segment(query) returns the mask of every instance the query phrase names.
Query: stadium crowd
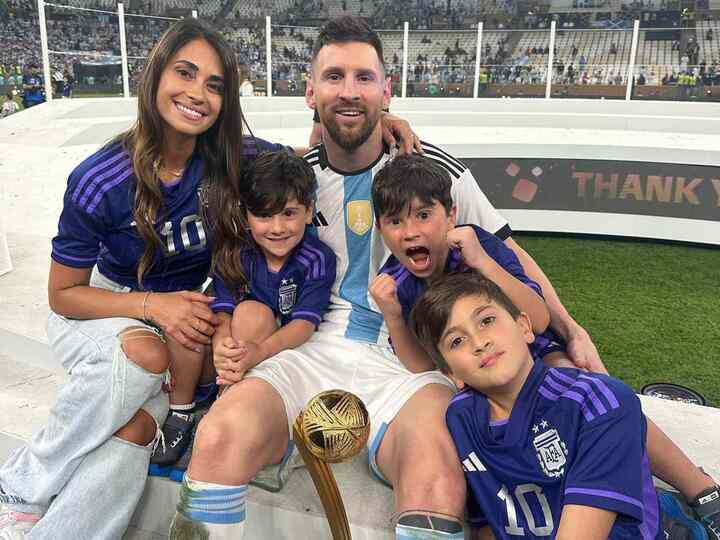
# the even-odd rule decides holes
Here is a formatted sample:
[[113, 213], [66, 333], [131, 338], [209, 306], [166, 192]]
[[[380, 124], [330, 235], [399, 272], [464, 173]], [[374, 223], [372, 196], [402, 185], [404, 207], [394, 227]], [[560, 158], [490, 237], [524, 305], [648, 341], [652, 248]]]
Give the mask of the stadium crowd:
[[[483, 44], [479, 79], [481, 91], [491, 84], [543, 85], [547, 77], [548, 46], [540, 43], [525, 47], [520, 44], [522, 32], [502, 32], [508, 28], [530, 31], [547, 28], [554, 19], [560, 32], [596, 27], [609, 20], [618, 26], [639, 17], [645, 27], [678, 28], [685, 24], [674, 0], [649, 0], [624, 3], [620, 12], [600, 14], [578, 13], [549, 13], [547, 4], [539, 3], [522, 13], [512, 1], [491, 3], [441, 2], [406, 0], [387, 2], [380, 0], [361, 0], [350, 5], [342, 0], [341, 10], [358, 9], [376, 28], [399, 29], [406, 20], [416, 32], [468, 26], [468, 21], [481, 17], [487, 30], [500, 30], [503, 36]], [[120, 56], [117, 18], [102, 0], [84, 0], [82, 5], [99, 11], [78, 11], [50, 5], [46, 10], [52, 79], [58, 90], [69, 96], [74, 86], [120, 90], [122, 83], [118, 69], [75, 74], [77, 63], [95, 66], [118, 64]], [[289, 94], [299, 94], [304, 90], [314, 34], [297, 25], [323, 17], [329, 12], [331, 0], [291, 0], [273, 15], [273, 37], [291, 36], [287, 44], [273, 42], [273, 80], [287, 81]], [[32, 64], [41, 65], [37, 10], [32, 0], [0, 0], [0, 91], [22, 93], [22, 80]], [[408, 57], [408, 91], [412, 96], [418, 85], [425, 85], [428, 95], [438, 94], [441, 87], [471, 85], [475, 72], [475, 47], [460, 43], [451, 32], [422, 34], [422, 44], [431, 48], [432, 53], [410, 50]], [[695, 88], [720, 84], [720, 59], [705, 57], [703, 41], [710, 44], [715, 37], [711, 28], [697, 40], [693, 30], [682, 41], [679, 34], [672, 34], [672, 50], [678, 51], [679, 62], [670, 66], [638, 66], [636, 84], [678, 86], [683, 96], [696, 96]], [[252, 80], [263, 80], [266, 76], [266, 56], [263, 19], [257, 18], [266, 11], [267, 3], [251, 3], [243, 19], [219, 16], [214, 23], [230, 42]], [[627, 83], [626, 67], [621, 62], [604, 62], [574, 45], [554, 51], [553, 83], [575, 85], [622, 85]], [[135, 87], [148, 51], [171, 21], [160, 17], [125, 17], [131, 88]], [[402, 54], [388, 47], [388, 71], [399, 91], [402, 68]], [[135, 7], [148, 14], [158, 7], [158, 2], [145, 2]], [[617, 45], [613, 43], [610, 53], [617, 52]]]

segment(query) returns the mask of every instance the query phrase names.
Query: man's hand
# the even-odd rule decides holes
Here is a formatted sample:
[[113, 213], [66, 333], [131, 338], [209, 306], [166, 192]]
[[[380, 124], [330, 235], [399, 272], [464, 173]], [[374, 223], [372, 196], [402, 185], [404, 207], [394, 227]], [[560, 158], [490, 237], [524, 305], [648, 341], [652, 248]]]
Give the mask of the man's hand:
[[473, 228], [469, 226], [461, 226], [450, 230], [447, 234], [447, 241], [449, 246], [459, 250], [464, 261], [469, 267], [476, 269], [481, 269], [484, 261], [489, 257], [481, 245]]
[[376, 277], [370, 285], [368, 290], [383, 314], [386, 320], [395, 320], [402, 319], [402, 308], [397, 295], [397, 287], [394, 279], [389, 274], [383, 273]]
[[423, 154], [423, 152], [419, 136], [414, 132], [407, 121], [389, 113], [383, 113], [381, 117], [381, 123], [383, 135], [383, 139], [391, 148], [399, 144], [399, 155], [410, 154], [414, 153]]
[[586, 369], [592, 372], [606, 374], [608, 373], [591, 338], [585, 329], [576, 324], [567, 341], [567, 352], [570, 358], [577, 367], [582, 369]]

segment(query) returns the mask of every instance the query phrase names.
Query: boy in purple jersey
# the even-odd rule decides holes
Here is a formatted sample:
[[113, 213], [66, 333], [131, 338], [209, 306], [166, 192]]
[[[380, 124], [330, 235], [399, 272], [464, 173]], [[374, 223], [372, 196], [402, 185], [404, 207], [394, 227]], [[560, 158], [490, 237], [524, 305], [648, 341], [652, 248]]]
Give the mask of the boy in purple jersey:
[[335, 279], [336, 259], [335, 253], [305, 227], [311, 223], [317, 182], [313, 170], [303, 158], [281, 153], [269, 153], [259, 157], [248, 170], [242, 194], [252, 243], [243, 247], [240, 255], [246, 275], [245, 283], [228, 283], [223, 279], [221, 267], [215, 275], [215, 299], [210, 307], [221, 317], [213, 339], [214, 362], [220, 384], [234, 384], [222, 375], [229, 373], [242, 374], [277, 352], [298, 346], [307, 341], [320, 323], [329, 304], [331, 287]]
[[434, 368], [432, 361], [418, 349], [407, 327], [411, 308], [426, 286], [450, 271], [478, 271], [499, 284], [518, 306], [530, 315], [536, 337], [532, 347], [534, 355], [556, 366], [572, 364], [565, 354], [562, 339], [548, 328], [549, 317], [539, 285], [528, 277], [514, 252], [497, 237], [475, 225], [455, 225], [456, 210], [451, 195], [451, 180], [447, 171], [435, 162], [420, 156], [412, 155], [397, 158], [386, 165], [375, 177], [372, 193], [376, 224], [392, 254], [381, 268], [369, 291], [383, 313], [397, 355], [410, 371], [423, 371]]
[[[242, 266], [248, 278], [253, 299], [285, 310], [289, 301], [295, 299], [295, 291], [301, 284], [305, 284], [304, 309], [296, 309], [292, 317], [310, 319], [319, 325], [329, 294], [327, 280], [331, 283], [334, 278], [334, 255], [314, 238], [303, 239], [305, 223], [311, 219], [312, 211], [311, 195], [314, 191], [314, 176], [303, 159], [283, 149], [275, 152], [266, 152], [255, 158], [245, 173], [242, 195], [246, 205], [259, 200], [275, 202], [270, 197], [302, 193], [302, 203], [295, 194], [283, 209], [283, 201], [277, 202], [281, 211], [273, 212], [286, 218], [276, 232], [279, 224], [249, 213], [248, 219], [252, 236], [261, 240], [252, 242], [253, 247], [240, 251]], [[151, 474], [164, 475], [171, 471], [164, 468], [177, 462], [190, 444], [192, 431], [195, 424], [195, 402], [192, 396], [200, 380], [202, 365], [186, 362], [174, 365], [172, 371], [174, 383], [170, 392], [170, 413], [162, 429], [164, 443], [157, 446], [151, 459]], [[248, 364], [247, 370], [258, 362], [256, 350], [248, 351], [256, 342], [259, 333], [268, 323], [265, 313], [249, 312], [243, 318], [243, 309], [239, 309], [237, 328], [249, 329], [252, 340], [241, 347], [234, 345], [232, 351], [222, 344], [224, 340], [215, 341], [213, 349], [216, 362], [220, 358], [235, 360], [233, 367], [237, 372], [241, 363]], [[232, 314], [244, 284], [232, 288], [222, 279], [223, 268], [218, 268], [215, 274], [215, 298], [209, 306], [213, 311]], [[266, 222], [271, 224], [268, 236], [274, 235], [269, 250], [293, 250], [299, 241], [307, 243], [299, 253], [300, 261], [291, 268], [275, 268], [279, 259], [261, 245], [262, 237], [254, 232]], [[257, 139], [245, 154], [263, 151], [268, 148], [283, 148]], [[243, 302], [244, 309], [249, 310], [253, 302]], [[221, 330], [226, 329], [221, 316], [218, 320]], [[247, 240], [237, 237], [237, 244], [247, 244]], [[303, 266], [305, 262], [317, 265], [317, 269]], [[282, 304], [276, 301], [280, 288]], [[206, 268], [196, 275], [207, 275]], [[271, 313], [269, 321], [274, 324], [275, 318]], [[306, 270], [312, 278], [305, 280]], [[223, 339], [228, 334], [221, 332]], [[216, 235], [217, 242], [223, 240]]]
[[261, 149], [276, 150], [283, 147], [242, 137], [236, 56], [221, 35], [195, 19], [185, 19], [172, 26], [151, 50], [139, 91], [137, 124], [82, 162], [70, 175], [57, 234], [53, 241], [48, 290], [51, 310], [47, 327], [50, 348], [69, 376], [49, 415], [47, 425], [0, 466], [0, 539], [32, 538], [114, 540], [123, 536], [144, 487], [152, 448], [168, 410], [168, 397], [160, 388], [171, 361], [200, 366], [218, 318], [209, 307], [211, 299], [197, 291], [209, 272], [211, 255], [208, 234], [217, 215], [204, 217], [202, 202], [206, 196], [223, 197], [223, 187], [239, 181], [241, 167]]
[[[312, 218], [313, 198], [317, 185], [313, 171], [303, 158], [283, 152], [268, 152], [257, 157], [244, 173], [244, 184], [241, 193], [251, 240], [244, 242], [238, 238], [238, 255], [246, 278], [241, 283], [225, 277], [223, 267], [217, 267], [213, 275], [215, 295], [210, 307], [220, 319], [213, 335], [213, 359], [220, 385], [231, 385], [230, 374], [235, 378], [279, 351], [295, 347], [307, 341], [321, 321], [329, 302], [331, 286], [335, 278], [335, 254], [305, 228]], [[166, 441], [173, 441], [164, 448], [158, 447], [151, 461], [155, 465], [166, 466], [176, 462], [188, 446], [193, 425], [193, 415], [172, 409], [163, 429]], [[195, 389], [201, 373], [195, 371], [191, 380], [184, 379], [189, 389]], [[182, 366], [177, 366], [174, 375], [183, 370]]]
[[476, 539], [536, 538], [565, 540], [694, 539], [708, 538], [698, 522], [679, 523], [664, 514], [661, 524], [658, 500], [652, 481], [646, 447], [646, 423], [637, 396], [624, 383], [604, 375], [567, 368], [548, 368], [543, 362], [535, 362], [528, 346], [535, 340], [529, 316], [519, 310], [498, 286], [476, 273], [450, 275], [428, 287], [411, 312], [411, 328], [430, 357], [462, 390], [452, 400], [445, 415], [468, 485], [468, 516]]
[[[419, 156], [405, 156], [388, 163], [375, 177], [372, 194], [376, 221], [385, 242], [393, 254], [382, 267], [369, 290], [383, 314], [391, 336], [393, 346], [400, 359], [410, 371], [417, 372], [434, 369], [434, 363], [423, 351], [406, 326], [411, 310], [427, 286], [449, 272], [479, 272], [496, 282], [515, 304], [530, 316], [535, 337], [530, 347], [532, 355], [552, 367], [573, 367], [566, 354], [563, 340], [547, 327], [547, 316], [543, 309], [538, 309], [538, 302], [542, 302], [542, 291], [537, 283], [528, 278], [514, 252], [495, 236], [474, 225], [455, 227], [454, 210], [450, 193], [450, 180], [446, 171], [427, 159]], [[720, 538], [720, 495], [712, 479], [707, 477], [707, 487], [689, 497], [690, 509], [673, 498], [667, 498], [667, 503], [676, 505], [672, 513], [677, 520], [693, 523], [693, 517], [701, 517], [711, 539]], [[651, 458], [673, 453], [677, 447], [650, 421], [647, 426], [656, 436], [648, 438]], [[694, 471], [694, 466], [688, 461], [684, 468], [675, 463], [665, 464], [664, 469], [679, 477], [682, 471]], [[665, 479], [670, 485], [677, 485], [672, 480]]]

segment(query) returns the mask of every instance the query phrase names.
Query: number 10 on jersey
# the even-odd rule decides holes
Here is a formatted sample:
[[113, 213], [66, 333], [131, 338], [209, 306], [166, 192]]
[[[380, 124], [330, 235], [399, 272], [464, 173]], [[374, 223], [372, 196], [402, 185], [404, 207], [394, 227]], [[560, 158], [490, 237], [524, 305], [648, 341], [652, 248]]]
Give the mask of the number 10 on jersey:
[[[496, 495], [505, 503], [508, 525], [504, 527], [507, 534], [515, 536], [526, 536], [525, 530], [518, 521], [517, 503], [519, 505], [524, 516], [527, 527], [534, 536], [550, 536], [555, 528], [549, 503], [540, 486], [529, 483], [518, 485], [514, 490], [513, 495], [504, 484]], [[533, 498], [538, 502], [542, 513], [544, 524], [538, 525], [530, 505]]]

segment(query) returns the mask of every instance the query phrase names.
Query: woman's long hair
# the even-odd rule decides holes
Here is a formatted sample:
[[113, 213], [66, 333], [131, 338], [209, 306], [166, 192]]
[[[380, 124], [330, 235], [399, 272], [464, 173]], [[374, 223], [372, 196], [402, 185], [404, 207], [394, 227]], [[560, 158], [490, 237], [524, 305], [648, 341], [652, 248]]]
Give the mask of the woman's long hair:
[[[232, 49], [220, 34], [196, 19], [185, 19], [175, 24], [164, 33], [151, 51], [142, 74], [138, 90], [138, 116], [134, 125], [126, 132], [117, 137], [114, 142], [120, 141], [132, 159], [136, 181], [134, 218], [138, 233], [145, 243], [145, 250], [138, 264], [137, 273], [138, 285], [142, 288], [142, 278], [154, 263], [156, 252], [163, 246], [155, 225], [161, 215], [163, 200], [156, 168], [164, 144], [164, 122], [157, 109], [156, 101], [159, 84], [163, 72], [172, 57], [178, 50], [194, 40], [201, 39], [207, 41], [217, 53], [223, 67], [224, 88], [221, 113], [215, 123], [197, 138], [196, 150], [204, 161], [205, 185], [203, 191], [208, 194], [207, 201], [201, 201], [201, 211], [211, 230], [216, 233], [212, 238], [214, 248], [213, 261], [214, 265], [218, 246], [224, 246], [223, 253], [229, 252], [225, 244], [232, 242], [238, 245], [234, 251], [239, 253], [240, 236], [245, 234], [241, 213], [238, 208], [240, 176], [242, 161], [242, 116], [239, 99], [238, 64]], [[228, 279], [245, 279], [238, 255], [234, 260], [227, 254], [216, 259]]]

